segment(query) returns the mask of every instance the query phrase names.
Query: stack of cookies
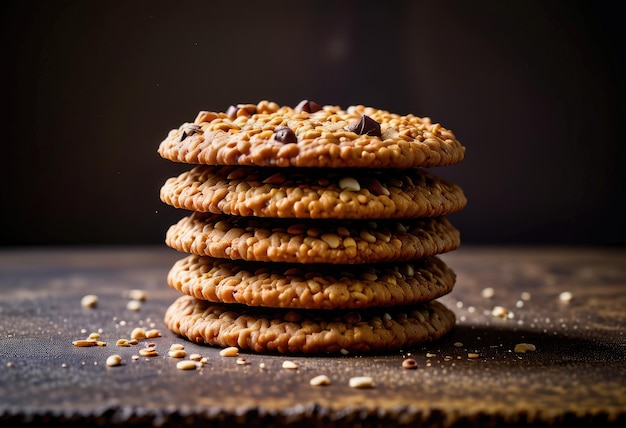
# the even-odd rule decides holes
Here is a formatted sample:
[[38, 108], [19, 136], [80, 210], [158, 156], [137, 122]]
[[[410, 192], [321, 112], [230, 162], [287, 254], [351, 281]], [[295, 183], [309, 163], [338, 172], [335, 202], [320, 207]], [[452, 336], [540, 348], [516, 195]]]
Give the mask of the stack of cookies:
[[439, 338], [454, 327], [455, 315], [435, 299], [453, 290], [456, 274], [436, 255], [457, 249], [461, 236], [445, 216], [462, 209], [467, 201], [461, 189], [423, 169], [461, 162], [465, 149], [450, 131], [426, 118], [397, 114], [362, 106], [349, 107], [323, 106], [306, 100], [291, 108], [271, 102], [231, 106], [226, 112], [200, 112], [195, 120], [171, 131], [157, 151], [164, 159], [190, 164], [190, 170], [167, 180], [159, 192], [163, 202], [186, 211], [185, 216], [167, 231], [165, 244], [188, 255], [176, 262], [167, 276], [169, 285], [183, 294], [167, 310], [164, 323], [174, 332], [194, 342], [258, 352], [300, 354], [387, 352], [407, 349]]

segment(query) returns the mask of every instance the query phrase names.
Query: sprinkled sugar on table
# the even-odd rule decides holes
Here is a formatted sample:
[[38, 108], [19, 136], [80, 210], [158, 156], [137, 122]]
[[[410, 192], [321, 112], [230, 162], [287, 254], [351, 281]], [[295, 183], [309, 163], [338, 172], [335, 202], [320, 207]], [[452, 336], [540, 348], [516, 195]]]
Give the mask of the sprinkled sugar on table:
[[[381, 355], [289, 356], [235, 352], [226, 357], [221, 349], [197, 345], [175, 336], [163, 324], [163, 314], [177, 293], [164, 282], [168, 270], [180, 254], [166, 248], [49, 249], [3, 249], [0, 253], [0, 422], [1, 426], [56, 423], [127, 425], [188, 425], [212, 423], [216, 426], [280, 426], [296, 422], [303, 426], [373, 426], [416, 425], [455, 426], [516, 425], [563, 426], [573, 423], [622, 426], [626, 420], [626, 249], [486, 248], [466, 246], [442, 257], [459, 275], [453, 292], [439, 299], [454, 311], [458, 322], [453, 331], [439, 341], [410, 350]], [[93, 332], [102, 346], [74, 346], [72, 342], [88, 339]], [[97, 302], [80, 302], [85, 295], [95, 295]], [[108, 358], [115, 353], [122, 358], [119, 364]], [[170, 352], [182, 347], [184, 358]], [[133, 343], [117, 347], [120, 338]]]

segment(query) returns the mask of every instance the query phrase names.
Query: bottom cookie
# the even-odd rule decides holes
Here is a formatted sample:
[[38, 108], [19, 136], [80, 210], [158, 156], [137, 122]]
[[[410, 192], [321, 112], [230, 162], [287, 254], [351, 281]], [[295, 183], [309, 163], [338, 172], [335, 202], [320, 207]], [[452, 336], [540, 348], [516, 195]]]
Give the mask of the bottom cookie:
[[193, 342], [222, 347], [235, 346], [239, 349], [262, 353], [301, 354], [333, 354], [341, 352], [359, 353], [388, 352], [402, 350], [439, 339], [451, 330], [455, 323], [455, 314], [437, 301], [409, 306], [389, 308], [374, 308], [356, 311], [286, 310], [263, 308], [254, 308], [236, 304], [217, 304], [182, 295], [167, 310], [164, 319], [166, 326], [175, 333]]

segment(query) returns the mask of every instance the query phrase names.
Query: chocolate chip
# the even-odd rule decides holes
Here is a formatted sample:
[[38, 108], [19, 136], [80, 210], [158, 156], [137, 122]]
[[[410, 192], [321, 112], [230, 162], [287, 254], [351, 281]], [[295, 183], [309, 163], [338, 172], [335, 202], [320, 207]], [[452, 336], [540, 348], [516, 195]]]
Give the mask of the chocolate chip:
[[304, 112], [313, 113], [322, 109], [322, 107], [318, 104], [312, 101], [307, 100], [303, 100], [295, 107], [295, 112], [298, 113]]
[[186, 126], [181, 135], [181, 137], [180, 141], [182, 141], [188, 136], [194, 135], [194, 134], [199, 132], [202, 128], [199, 126], [194, 124], [190, 124]]
[[298, 139], [294, 132], [288, 127], [284, 127], [275, 130], [274, 135], [274, 140], [283, 143], [288, 144], [293, 143], [297, 143]]
[[346, 130], [356, 133], [360, 135], [365, 135], [381, 137], [382, 136], [381, 131], [380, 124], [368, 116], [364, 114], [360, 119], [353, 123], [347, 126]]
[[233, 105], [232, 105], [227, 109], [226, 114], [229, 119], [233, 120], [237, 117], [238, 107]]

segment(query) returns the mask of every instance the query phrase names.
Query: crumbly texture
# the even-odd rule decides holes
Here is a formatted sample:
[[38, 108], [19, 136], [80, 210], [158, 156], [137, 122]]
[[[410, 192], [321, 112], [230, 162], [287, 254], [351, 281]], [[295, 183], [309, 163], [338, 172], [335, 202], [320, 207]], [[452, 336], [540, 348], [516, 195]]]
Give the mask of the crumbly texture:
[[166, 234], [166, 244], [180, 252], [237, 260], [302, 263], [330, 263], [337, 264], [370, 263], [411, 260], [452, 251], [460, 246], [460, 233], [445, 217], [398, 220], [362, 221], [265, 219], [254, 217], [240, 217], [194, 212], [169, 228]]
[[199, 166], [167, 180], [160, 191], [161, 201], [175, 207], [196, 211], [246, 216], [289, 218], [328, 218], [345, 219], [374, 218], [404, 218], [441, 216], [462, 210], [467, 202], [461, 188], [420, 169], [398, 170], [344, 170], [320, 168], [272, 168], [221, 166]]
[[456, 277], [453, 271], [439, 258], [433, 257], [396, 264], [352, 265], [341, 265], [291, 264], [233, 261], [195, 255], [189, 255], [175, 263], [167, 277], [168, 284], [175, 290], [199, 299], [213, 302], [234, 303], [256, 306], [303, 309], [323, 309], [379, 307], [404, 305], [430, 301], [448, 293], [453, 289]]
[[[311, 113], [299, 112], [293, 108], [266, 101], [262, 101], [251, 108], [241, 108], [235, 113], [230, 115], [224, 112], [200, 112], [193, 123], [186, 123], [171, 131], [158, 147], [158, 152], [162, 157], [173, 161], [193, 164], [319, 167], [343, 168], [348, 167], [383, 168], [433, 167], [455, 164], [463, 160], [465, 149], [450, 131], [429, 119], [410, 115], [404, 116], [361, 105], [350, 107], [344, 110], [337, 106], [324, 106], [322, 110]], [[347, 129], [365, 115], [380, 124], [380, 136], [366, 134], [360, 135]], [[289, 127], [295, 136], [296, 140], [276, 138], [275, 131]]]
[[256, 308], [240, 305], [215, 304], [188, 296], [181, 296], [167, 309], [164, 321], [169, 329], [193, 342], [222, 347], [235, 346], [242, 350], [266, 353], [297, 354], [335, 354], [341, 352], [365, 353], [403, 350], [438, 339], [451, 330], [455, 323], [454, 313], [437, 301], [405, 307], [363, 309], [359, 311], [304, 311]]

